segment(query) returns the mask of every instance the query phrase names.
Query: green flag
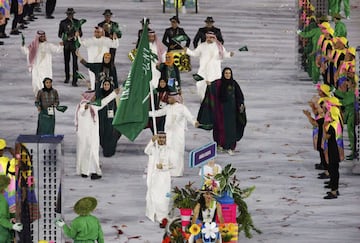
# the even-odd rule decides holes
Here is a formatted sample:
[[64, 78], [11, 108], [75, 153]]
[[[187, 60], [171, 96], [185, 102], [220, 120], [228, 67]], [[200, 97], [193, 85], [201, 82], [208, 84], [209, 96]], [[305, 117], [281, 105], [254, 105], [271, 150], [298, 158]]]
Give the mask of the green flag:
[[22, 46], [26, 45], [25, 44], [25, 38], [23, 34], [21, 34], [22, 42]]
[[129, 140], [133, 141], [144, 128], [148, 122], [149, 100], [147, 97], [150, 89], [149, 87], [149, 83], [152, 78], [151, 65], [152, 55], [149, 47], [148, 32], [148, 24], [144, 20], [145, 25], [140, 40], [136, 55], [127, 78], [124, 83], [119, 105], [114, 118], [113, 123], [114, 128], [118, 130], [122, 134], [126, 136]]
[[240, 48], [239, 47], [239, 51], [248, 51], [248, 47], [246, 45]]
[[172, 38], [172, 40], [176, 42], [178, 42], [187, 41], [188, 39], [189, 38], [185, 35], [178, 35]]

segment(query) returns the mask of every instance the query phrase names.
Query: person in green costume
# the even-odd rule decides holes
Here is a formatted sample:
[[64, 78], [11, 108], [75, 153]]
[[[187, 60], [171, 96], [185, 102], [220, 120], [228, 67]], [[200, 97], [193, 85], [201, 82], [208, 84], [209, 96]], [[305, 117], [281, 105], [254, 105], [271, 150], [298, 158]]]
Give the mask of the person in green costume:
[[84, 197], [77, 201], [74, 207], [74, 212], [79, 215], [79, 216], [74, 219], [69, 226], [65, 223], [63, 219], [56, 220], [55, 225], [63, 229], [66, 236], [72, 238], [74, 243], [93, 243], [95, 242], [100, 243], [104, 243], [104, 237], [101, 225], [100, 224], [99, 219], [92, 215], [91, 216], [91, 212], [97, 207], [97, 202], [96, 198], [92, 197]]
[[6, 188], [7, 188], [10, 183], [10, 178], [9, 178], [5, 175], [0, 175], [0, 242], [3, 243], [11, 243], [14, 237], [13, 236], [13, 230], [20, 232], [21, 231], [23, 227], [21, 223], [13, 223], [11, 217], [10, 219], [9, 206], [6, 199], [4, 195], [5, 189]]
[[340, 14], [337, 13], [333, 15], [333, 19], [335, 23], [334, 36], [337, 37], [347, 37], [347, 29], [345, 23], [340, 20], [343, 18]]
[[315, 84], [319, 81], [320, 77], [320, 73], [319, 68], [316, 64], [316, 60], [317, 44], [318, 40], [322, 33], [320, 27], [315, 27], [308, 31], [304, 31], [298, 30], [298, 34], [303, 38], [307, 38], [311, 40], [311, 44], [312, 48], [311, 52], [308, 55], [309, 60], [308, 58], [309, 67], [308, 71], [309, 75]]

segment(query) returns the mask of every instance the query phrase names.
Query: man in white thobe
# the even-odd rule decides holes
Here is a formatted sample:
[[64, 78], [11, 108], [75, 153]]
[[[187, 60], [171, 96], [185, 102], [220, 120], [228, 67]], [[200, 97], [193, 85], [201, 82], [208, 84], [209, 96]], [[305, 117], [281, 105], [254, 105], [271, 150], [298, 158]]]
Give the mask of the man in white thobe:
[[99, 122], [98, 111], [105, 107], [109, 102], [116, 98], [116, 97], [119, 92], [119, 88], [113, 91], [112, 93], [101, 100], [101, 104], [99, 106], [92, 103], [95, 99], [95, 91], [88, 91], [82, 94], [83, 99], [78, 106], [76, 112], [75, 117], [76, 133], [77, 137], [76, 158], [76, 174], [80, 175], [85, 178], [90, 175], [92, 179], [100, 179], [102, 175], [102, 172], [100, 168], [99, 155], [100, 142], [99, 139]]
[[171, 176], [178, 177], [183, 176], [184, 168], [184, 162], [185, 140], [185, 132], [187, 129], [187, 121], [193, 124], [194, 127], [198, 127], [199, 123], [193, 116], [186, 106], [180, 103], [182, 99], [177, 92], [169, 92], [168, 102], [169, 104], [162, 109], [154, 111], [155, 112], [150, 111], [148, 116], [162, 116], [166, 115], [166, 118], [164, 128], [165, 132], [167, 135], [167, 145], [170, 152], [169, 162], [171, 166], [170, 171]]
[[158, 88], [159, 78], [160, 80], [161, 73], [156, 67], [156, 66], [165, 61], [166, 49], [162, 42], [158, 39], [155, 33], [155, 31], [151, 30], [150, 29], [148, 34], [149, 42], [149, 47], [152, 53], [156, 55], [157, 59], [152, 59], [151, 63], [152, 77], [151, 83], [153, 89]]
[[144, 151], [149, 157], [147, 169], [147, 182], [146, 205], [146, 215], [151, 221], [156, 222], [154, 221], [160, 222], [168, 216], [170, 198], [168, 196], [171, 190], [171, 178], [169, 168], [169, 152], [166, 143], [166, 134], [163, 132], [159, 132], [158, 134], [153, 136], [151, 140], [146, 147]]
[[[105, 53], [109, 53], [111, 47], [112, 48], [117, 48], [119, 45], [119, 39], [118, 39], [116, 34], [114, 32], [113, 37], [113, 39], [109, 38], [110, 37], [105, 37], [105, 33], [103, 29], [100, 27], [96, 26], [94, 30], [94, 36], [91, 38], [85, 39], [81, 39], [77, 32], [77, 34], [76, 35], [78, 39], [80, 44], [84, 47], [87, 48], [88, 59], [87, 60], [88, 63], [102, 63], [103, 61], [103, 57]], [[91, 90], [95, 89], [95, 74], [89, 70], [89, 75], [91, 87], [90, 86]]]
[[185, 47], [184, 50], [189, 56], [200, 57], [198, 73], [197, 74], [204, 78], [204, 79], [196, 83], [197, 88], [197, 92], [201, 99], [202, 102], [205, 94], [207, 84], [221, 78], [222, 72], [221, 67], [221, 63], [224, 58], [230, 58], [235, 54], [232, 52], [228, 52], [220, 42], [216, 39], [216, 35], [212, 32], [208, 32], [206, 35], [206, 41], [198, 45], [195, 50], [191, 50]]
[[63, 45], [57, 45], [47, 42], [46, 36], [44, 31], [39, 30], [36, 35], [34, 39], [29, 46], [25, 46], [25, 43], [22, 44], [21, 49], [24, 54], [26, 54], [27, 58], [28, 66], [32, 76], [32, 88], [36, 98], [38, 91], [43, 88], [43, 81], [45, 77], [51, 78], [53, 77], [52, 68], [52, 53], [61, 53], [63, 49]]

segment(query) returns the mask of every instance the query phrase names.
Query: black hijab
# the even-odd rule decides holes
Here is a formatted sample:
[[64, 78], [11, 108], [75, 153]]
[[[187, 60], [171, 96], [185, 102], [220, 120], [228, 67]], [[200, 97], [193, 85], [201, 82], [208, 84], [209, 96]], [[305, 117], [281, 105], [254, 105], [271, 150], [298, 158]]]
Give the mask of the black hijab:
[[[106, 78], [105, 78], [103, 82], [101, 84], [101, 93], [102, 97], [105, 97], [109, 95], [113, 91], [114, 87], [112, 80], [113, 79], [108, 77]], [[110, 88], [107, 92], [104, 88], [104, 83], [107, 83], [105, 82], [110, 83]]]
[[[228, 90], [229, 86], [233, 86], [235, 81], [234, 81], [233, 77], [233, 73], [231, 68], [227, 67], [225, 67], [222, 72], [221, 82], [219, 92], [219, 100], [222, 102], [226, 102], [228, 97]], [[226, 79], [224, 75], [226, 70], [230, 70], [231, 71], [231, 75], [230, 79]]]
[[47, 88], [45, 84], [46, 81], [49, 80], [51, 81], [51, 85], [52, 83], [52, 79], [47, 77], [45, 79], [44, 77], [43, 84], [44, 88], [43, 86], [42, 91], [46, 92], [50, 92], [52, 90], [53, 90], [52, 84], [50, 88]]

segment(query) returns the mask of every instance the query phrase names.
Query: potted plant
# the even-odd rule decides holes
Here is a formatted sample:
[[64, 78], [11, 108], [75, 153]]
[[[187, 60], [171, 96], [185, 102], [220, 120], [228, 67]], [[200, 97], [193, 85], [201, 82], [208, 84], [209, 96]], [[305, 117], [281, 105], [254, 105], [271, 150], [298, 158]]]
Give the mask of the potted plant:
[[260, 234], [262, 232], [254, 226], [250, 213], [248, 212], [248, 208], [246, 202], [242, 200], [250, 196], [252, 192], [255, 188], [255, 186], [243, 189], [240, 188], [238, 179], [237, 179], [235, 174], [236, 172], [236, 168], [233, 168], [231, 164], [227, 164], [220, 174], [215, 175], [214, 179], [219, 182], [219, 191], [220, 195], [223, 195], [231, 197], [238, 208], [238, 211], [236, 219], [238, 226], [238, 230], [239, 232], [243, 230], [247, 238], [252, 238], [251, 230], [252, 230]]
[[190, 182], [187, 184], [182, 188], [177, 187], [177, 186], [173, 188], [172, 192], [173, 204], [173, 208], [177, 208], [182, 209], [182, 208], [193, 209], [195, 206], [197, 202], [199, 195], [199, 193], [195, 187], [193, 187], [194, 182]]

